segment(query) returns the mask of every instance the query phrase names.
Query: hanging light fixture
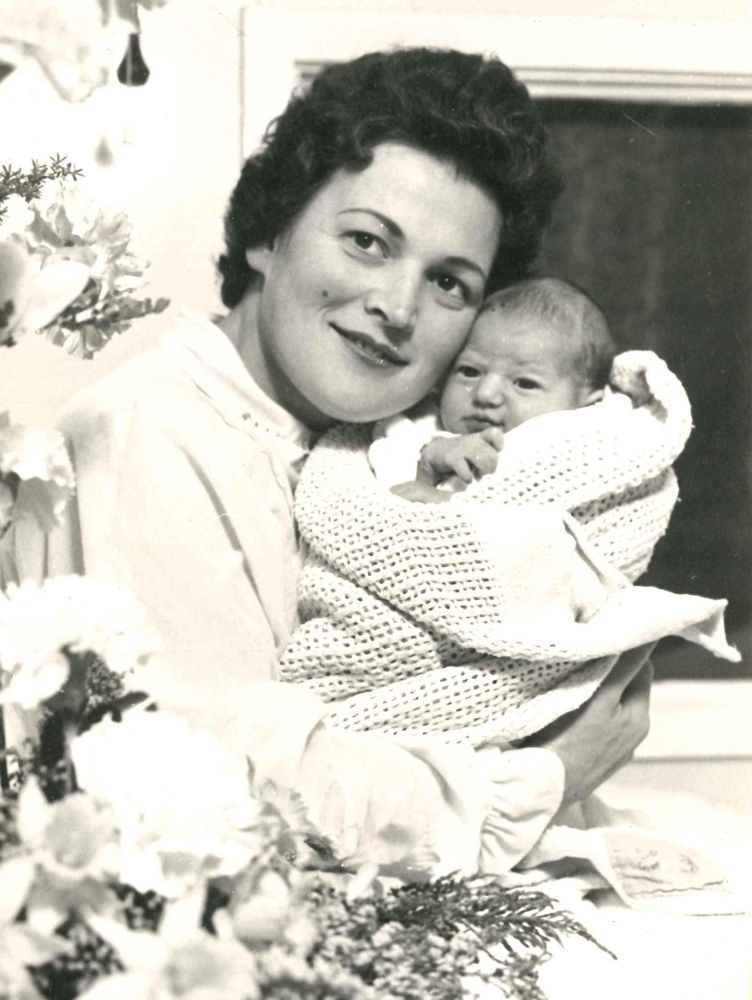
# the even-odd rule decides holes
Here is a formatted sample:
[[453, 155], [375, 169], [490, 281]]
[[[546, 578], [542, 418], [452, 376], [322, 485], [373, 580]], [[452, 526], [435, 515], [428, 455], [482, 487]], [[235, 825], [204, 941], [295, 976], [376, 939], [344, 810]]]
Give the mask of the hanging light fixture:
[[128, 41], [125, 54], [117, 70], [117, 77], [121, 84], [128, 86], [143, 86], [149, 78], [150, 71], [143, 57], [140, 46], [140, 33], [131, 33], [128, 37]]

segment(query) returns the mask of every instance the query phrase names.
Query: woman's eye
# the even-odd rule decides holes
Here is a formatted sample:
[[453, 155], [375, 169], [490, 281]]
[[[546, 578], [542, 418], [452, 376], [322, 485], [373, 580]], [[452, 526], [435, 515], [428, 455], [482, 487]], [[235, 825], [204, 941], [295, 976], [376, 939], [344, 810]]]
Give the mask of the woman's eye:
[[524, 390], [531, 390], [540, 389], [541, 387], [540, 383], [532, 379], [523, 377], [515, 380], [515, 384], [520, 388]]
[[387, 253], [385, 244], [381, 239], [373, 234], [366, 231], [352, 231], [345, 234], [346, 236], [357, 249], [368, 256], [376, 257], [378, 256], [385, 257]]
[[440, 290], [449, 296], [464, 301], [469, 300], [469, 291], [465, 284], [453, 274], [445, 272], [440, 272], [432, 276], [432, 279]]

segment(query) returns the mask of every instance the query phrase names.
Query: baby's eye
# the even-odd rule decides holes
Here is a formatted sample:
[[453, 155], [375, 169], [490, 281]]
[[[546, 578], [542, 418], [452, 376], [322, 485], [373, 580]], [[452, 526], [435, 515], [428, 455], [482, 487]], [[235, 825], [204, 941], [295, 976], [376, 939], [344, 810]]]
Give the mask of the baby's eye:
[[387, 249], [384, 241], [375, 235], [366, 231], [349, 231], [344, 235], [357, 250], [366, 255], [372, 257], [387, 257]]
[[465, 378], [469, 379], [478, 378], [481, 374], [479, 369], [474, 366], [467, 364], [460, 364], [455, 369], [455, 373]]
[[525, 377], [521, 377], [516, 379], [515, 380], [515, 385], [524, 390], [533, 390], [542, 388], [541, 384], [536, 380]]

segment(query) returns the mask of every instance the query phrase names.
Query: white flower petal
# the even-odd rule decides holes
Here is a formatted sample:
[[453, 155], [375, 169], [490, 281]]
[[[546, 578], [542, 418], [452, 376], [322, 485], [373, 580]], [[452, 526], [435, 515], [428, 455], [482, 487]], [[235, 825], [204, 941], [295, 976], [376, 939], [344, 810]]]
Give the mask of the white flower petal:
[[52, 672], [37, 673], [42, 665], [52, 664], [61, 667], [61, 650], [65, 647], [75, 651], [92, 651], [109, 665], [111, 651], [114, 666], [119, 670], [130, 669], [145, 661], [158, 646], [156, 638], [147, 623], [145, 611], [125, 588], [96, 578], [71, 576], [50, 578], [40, 588], [30, 579], [19, 585], [9, 585], [5, 594], [0, 596], [0, 665], [26, 692], [52, 681]]
[[7, 319], [7, 325], [0, 328], [0, 345], [10, 336], [18, 325], [19, 318], [25, 310], [29, 295], [30, 268], [27, 256], [17, 245], [9, 242], [0, 242], [0, 310], [11, 302], [11, 311]]
[[150, 977], [143, 973], [117, 973], [102, 977], [95, 982], [93, 986], [78, 995], [80, 1000], [134, 1000], [134, 998], [147, 998], [153, 995], [151, 988]]
[[90, 268], [82, 263], [70, 260], [52, 260], [30, 279], [28, 300], [19, 324], [25, 330], [35, 332], [41, 330], [59, 316], [83, 291], [89, 280]]
[[30, 776], [25, 783], [19, 796], [17, 825], [20, 838], [24, 844], [33, 850], [41, 846], [44, 841], [44, 834], [51, 817], [52, 808], [43, 794], [36, 778]]
[[70, 669], [69, 662], [63, 653], [49, 652], [43, 662], [32, 664], [28, 663], [11, 676], [10, 682], [0, 693], [0, 704], [16, 703], [26, 710], [35, 709], [62, 689], [68, 679]]
[[32, 858], [28, 856], [22, 856], [7, 861], [0, 866], [0, 927], [11, 923], [15, 918], [26, 901], [34, 878], [35, 864]]

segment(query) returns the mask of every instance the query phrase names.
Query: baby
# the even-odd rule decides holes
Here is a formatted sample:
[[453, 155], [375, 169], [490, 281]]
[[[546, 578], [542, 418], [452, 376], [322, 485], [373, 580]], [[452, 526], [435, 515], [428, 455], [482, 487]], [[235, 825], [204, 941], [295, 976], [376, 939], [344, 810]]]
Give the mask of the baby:
[[505, 434], [537, 415], [587, 406], [602, 399], [616, 349], [603, 313], [584, 292], [563, 280], [548, 278], [522, 281], [490, 296], [480, 311], [465, 346], [456, 359], [442, 387], [438, 408], [430, 406], [377, 423], [369, 458], [377, 480], [402, 498], [425, 503], [446, 501], [478, 477], [495, 471]]
[[670, 634], [681, 634], [732, 660], [739, 658], [722, 637], [723, 602], [629, 586], [647, 569], [655, 544], [665, 531], [679, 491], [672, 468], [691, 430], [691, 409], [682, 385], [654, 353], [634, 351], [613, 358], [614, 346], [602, 313], [583, 292], [556, 278], [524, 281], [489, 297], [441, 389], [439, 403], [381, 422], [375, 442], [369, 426], [340, 425], [324, 435], [308, 458], [295, 494], [296, 519], [309, 550], [298, 593], [301, 623], [281, 657], [279, 680], [303, 683], [332, 705], [329, 721], [346, 728], [475, 745], [521, 739], [581, 704], [604, 677], [617, 654]]

